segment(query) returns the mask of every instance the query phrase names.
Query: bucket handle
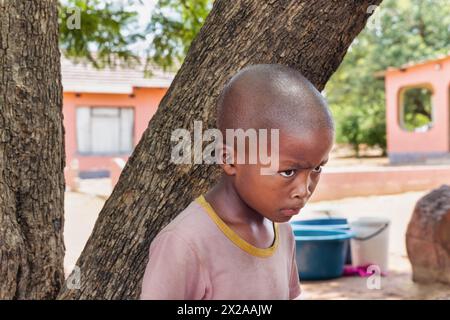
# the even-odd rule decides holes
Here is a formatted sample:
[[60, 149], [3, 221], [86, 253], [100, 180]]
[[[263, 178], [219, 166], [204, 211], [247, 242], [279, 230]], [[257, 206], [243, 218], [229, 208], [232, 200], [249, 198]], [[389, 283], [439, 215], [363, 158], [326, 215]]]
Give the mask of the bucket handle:
[[368, 236], [364, 237], [356, 237], [358, 236], [352, 237], [356, 240], [361, 241], [365, 241], [370, 239], [378, 235], [386, 229], [389, 225], [389, 223], [386, 223], [378, 230], [372, 234]]

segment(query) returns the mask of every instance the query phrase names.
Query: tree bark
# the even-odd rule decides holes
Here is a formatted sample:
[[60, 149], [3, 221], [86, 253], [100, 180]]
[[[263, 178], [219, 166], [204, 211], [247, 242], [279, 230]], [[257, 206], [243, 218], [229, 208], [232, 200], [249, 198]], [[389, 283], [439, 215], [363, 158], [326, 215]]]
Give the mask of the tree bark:
[[299, 69], [320, 91], [340, 64], [351, 42], [363, 28], [369, 16], [366, 12], [369, 5], [378, 4], [381, 0], [341, 1], [319, 0], [315, 1], [299, 0], [266, 0], [216, 0], [204, 25], [193, 43], [183, 64], [143, 136], [129, 160], [112, 194], [101, 211], [93, 231], [77, 263], [81, 277], [81, 286], [79, 290], [62, 289], [58, 299], [134, 299], [139, 297], [142, 278], [148, 258], [148, 248], [154, 236], [196, 197], [207, 190], [218, 176], [217, 167], [209, 165], [174, 165], [170, 160], [172, 131], [178, 128], [193, 130], [193, 120], [203, 121], [203, 128], [214, 127], [216, 99], [227, 80], [236, 72], [246, 65], [261, 63], [280, 63]]
[[58, 17], [56, 0], [9, 0], [0, 2], [0, 179], [0, 299], [50, 299], [55, 298], [64, 282], [63, 260], [64, 256], [63, 229], [64, 180], [64, 156], [62, 110], [62, 87], [60, 77], [60, 55], [58, 45]]

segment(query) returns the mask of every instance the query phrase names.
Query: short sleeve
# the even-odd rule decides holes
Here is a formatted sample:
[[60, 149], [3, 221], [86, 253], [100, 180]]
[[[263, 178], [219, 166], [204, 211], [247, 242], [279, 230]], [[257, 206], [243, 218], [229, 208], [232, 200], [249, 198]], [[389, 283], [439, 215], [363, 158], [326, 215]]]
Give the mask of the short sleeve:
[[293, 299], [298, 298], [301, 292], [299, 280], [298, 270], [296, 260], [296, 252], [295, 239], [294, 241], [293, 252], [291, 260], [291, 271], [289, 285], [289, 299]]
[[202, 275], [202, 267], [196, 253], [191, 246], [174, 232], [170, 231], [166, 231], [155, 238], [150, 247], [149, 260], [146, 267], [142, 284], [142, 289], [140, 297], [141, 300], [166, 300], [170, 299], [179, 300], [197, 300], [202, 299], [205, 293], [205, 282]]

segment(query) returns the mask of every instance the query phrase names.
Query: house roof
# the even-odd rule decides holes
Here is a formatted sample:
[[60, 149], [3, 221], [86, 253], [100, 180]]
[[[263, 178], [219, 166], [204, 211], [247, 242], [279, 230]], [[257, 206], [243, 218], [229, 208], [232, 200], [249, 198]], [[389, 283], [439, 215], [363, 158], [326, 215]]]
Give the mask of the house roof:
[[104, 93], [127, 94], [131, 94], [134, 87], [153, 88], [168, 88], [176, 74], [169, 72], [165, 72], [161, 69], [156, 67], [151, 68], [151, 75], [148, 77], [144, 77], [145, 64], [141, 63], [133, 67], [125, 67], [121, 66], [115, 67], [107, 67], [103, 69], [97, 69], [89, 63], [85, 62], [74, 62], [62, 56], [61, 60], [63, 92], [92, 93]]
[[431, 63], [438, 63], [449, 58], [450, 58], [450, 55], [446, 54], [440, 54], [442, 55], [438, 55], [432, 58], [420, 60], [418, 61], [410, 61], [403, 65], [399, 67], [389, 67], [388, 70], [405, 69], [409, 68], [410, 67], [428, 64]]
[[394, 67], [396, 66], [391, 66], [389, 67], [385, 70], [376, 72], [374, 77], [381, 78], [385, 77], [386, 73], [391, 72], [389, 71], [405, 70], [412, 67], [422, 66], [422, 65], [439, 63], [450, 58], [450, 54], [443, 54], [432, 57], [434, 58], [425, 59], [417, 61], [410, 61], [400, 66]]

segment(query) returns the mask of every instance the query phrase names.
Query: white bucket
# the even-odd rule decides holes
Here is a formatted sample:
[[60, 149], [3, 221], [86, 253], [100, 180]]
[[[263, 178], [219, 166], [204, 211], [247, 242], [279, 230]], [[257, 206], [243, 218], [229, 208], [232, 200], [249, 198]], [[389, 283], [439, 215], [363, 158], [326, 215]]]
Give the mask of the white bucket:
[[390, 220], [386, 218], [372, 217], [364, 217], [350, 223], [351, 229], [356, 235], [351, 240], [351, 246], [352, 266], [358, 266], [375, 265], [380, 268], [381, 273], [387, 273], [388, 267], [388, 254], [389, 230]]

